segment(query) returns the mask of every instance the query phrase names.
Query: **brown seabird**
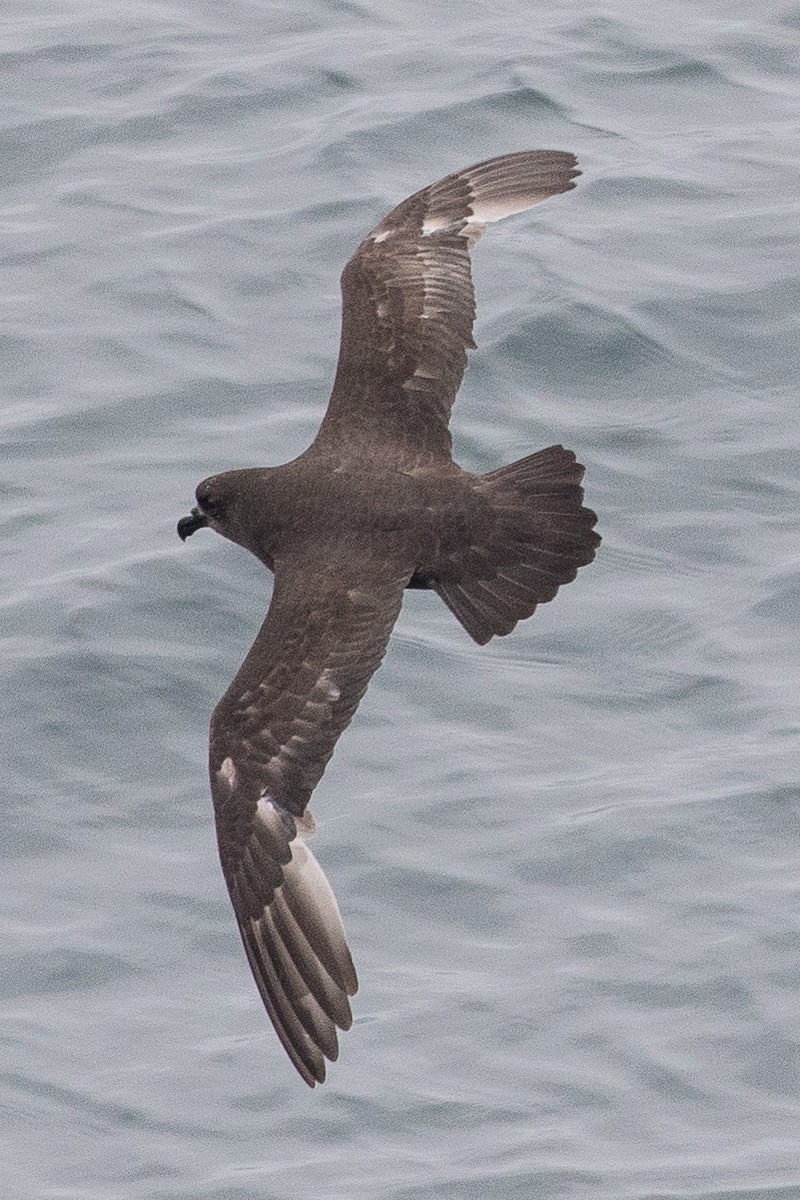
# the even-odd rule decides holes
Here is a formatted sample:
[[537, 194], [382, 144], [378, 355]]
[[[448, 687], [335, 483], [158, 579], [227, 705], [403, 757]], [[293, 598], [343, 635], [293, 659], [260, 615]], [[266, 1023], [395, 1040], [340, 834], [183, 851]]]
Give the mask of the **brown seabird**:
[[328, 409], [314, 442], [300, 457], [281, 467], [234, 470], [207, 478], [196, 490], [196, 507], [177, 524], [182, 540], [206, 525], [249, 550], [276, 576], [269, 611], [254, 644], [210, 721], [210, 775], [221, 864], [253, 975], [272, 1023], [294, 1066], [310, 1087], [325, 1080], [325, 1060], [338, 1057], [337, 1028], [348, 1030], [357, 980], [335, 896], [306, 839], [314, 825], [306, 805], [384, 654], [406, 588], [434, 589], [477, 643], [508, 633], [593, 559], [599, 542], [595, 514], [582, 506], [582, 467], [572, 452], [556, 445], [482, 476], [463, 471], [451, 460], [450, 411], [466, 366], [475, 312], [469, 253], [489, 222], [505, 218], [575, 186], [576, 158], [565, 151], [531, 151], [499, 156], [448, 176], [404, 200], [361, 243], [342, 274], [343, 313], [339, 361]]

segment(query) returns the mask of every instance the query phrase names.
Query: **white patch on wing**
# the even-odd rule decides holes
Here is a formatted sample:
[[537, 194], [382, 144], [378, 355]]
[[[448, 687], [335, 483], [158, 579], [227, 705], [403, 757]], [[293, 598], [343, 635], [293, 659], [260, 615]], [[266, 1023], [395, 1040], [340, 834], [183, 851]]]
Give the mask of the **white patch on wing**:
[[547, 196], [505, 197], [501, 200], [484, 199], [471, 201], [471, 211], [467, 216], [455, 217], [451, 214], [429, 216], [423, 221], [421, 230], [424, 237], [465, 222], [465, 227], [459, 231], [462, 236], [475, 240], [483, 234], [485, 224], [497, 221], [527, 210]]
[[332, 702], [340, 699], [341, 691], [337, 684], [333, 681], [330, 670], [326, 667], [317, 680], [316, 689], [320, 690], [326, 699]]
[[297, 837], [303, 840], [313, 835], [316, 829], [316, 823], [313, 816], [307, 808], [301, 817], [295, 818], [295, 822], [297, 830]]
[[317, 860], [304, 841], [297, 839], [292, 843], [292, 856], [290, 862], [285, 866], [283, 890], [291, 892], [302, 907], [301, 929], [308, 926], [313, 930], [313, 944], [323, 943], [327, 952], [319, 958], [324, 963], [329, 957], [338, 969], [332, 974], [336, 982], [341, 982], [349, 994], [353, 994], [358, 987], [347, 943], [339, 906], [329, 882]]
[[265, 790], [260, 797], [256, 805], [257, 824], [261, 826], [254, 835], [267, 855], [277, 863], [284, 864], [290, 859], [296, 832], [296, 823], [292, 815], [277, 802]]
[[258, 816], [272, 833], [278, 830], [285, 831], [284, 821], [274, 801], [269, 795], [265, 793], [259, 799], [256, 806]]
[[423, 236], [429, 236], [434, 233], [453, 225], [455, 220], [451, 217], [443, 216], [437, 217], [428, 217], [423, 221], [421, 229]]
[[217, 773], [218, 777], [226, 783], [232, 791], [236, 785], [237, 774], [234, 762], [231, 757], [226, 757], [221, 764]]
[[293, 842], [291, 862], [285, 868], [286, 882], [296, 887], [302, 877], [302, 889], [314, 896], [316, 906], [326, 918], [326, 923], [334, 928], [344, 942], [344, 934], [339, 907], [329, 882], [312, 851], [302, 840]]
[[532, 207], [544, 197], [528, 195], [524, 197], [506, 197], [501, 200], [483, 200], [472, 203], [472, 216], [470, 220], [484, 223], [497, 221], [524, 211]]

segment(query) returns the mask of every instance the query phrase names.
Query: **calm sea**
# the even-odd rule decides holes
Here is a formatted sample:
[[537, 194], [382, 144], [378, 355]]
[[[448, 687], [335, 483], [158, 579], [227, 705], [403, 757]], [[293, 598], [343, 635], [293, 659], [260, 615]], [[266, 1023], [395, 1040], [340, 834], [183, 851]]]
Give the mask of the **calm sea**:
[[[800, 565], [798, 5], [787, 0], [436, 3], [417, 0], [21, 0], [4, 24], [0, 161], [2, 185], [2, 731], [0, 1192], [13, 1200], [790, 1200], [800, 1197], [800, 847], [798, 773]], [[324, 1088], [311, 1093], [293, 1073], [259, 1005], [218, 868], [205, 766], [207, 721], [262, 621], [271, 585], [255, 559], [207, 534], [182, 547], [174, 533], [200, 478], [225, 467], [281, 463], [306, 447], [322, 415], [336, 361], [340, 268], [364, 233], [408, 192], [485, 156], [536, 146], [576, 151], [584, 171], [578, 190], [490, 231], [476, 252], [479, 345], [453, 418], [458, 461], [481, 472], [558, 441], [578, 452], [605, 543], [595, 565], [511, 637], [478, 649], [433, 595], [409, 594], [387, 657], [316, 795], [317, 851], [340, 900], [361, 979], [353, 1026]]]

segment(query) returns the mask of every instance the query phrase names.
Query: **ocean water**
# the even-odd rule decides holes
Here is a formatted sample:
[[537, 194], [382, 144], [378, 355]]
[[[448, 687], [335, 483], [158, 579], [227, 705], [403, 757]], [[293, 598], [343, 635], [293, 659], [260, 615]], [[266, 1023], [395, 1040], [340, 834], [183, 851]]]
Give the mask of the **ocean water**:
[[[4, 24], [0, 172], [2, 191], [2, 735], [0, 1193], [15, 1200], [793, 1200], [800, 1196], [800, 850], [798, 765], [800, 570], [798, 4], [736, 0], [576, 3], [265, 0], [22, 0]], [[182, 547], [174, 533], [199, 480], [216, 469], [285, 461], [307, 446], [323, 413], [338, 349], [338, 272], [363, 234], [404, 195], [450, 171], [496, 153], [534, 147], [573, 149], [585, 172], [575, 191], [490, 231], [475, 253], [479, 342], [453, 417], [456, 457], [469, 470], [487, 470], [556, 441], [577, 451], [605, 542], [595, 564], [511, 636], [477, 648], [433, 595], [409, 593], [388, 654], [316, 794], [317, 853], [337, 891], [361, 980], [353, 1024], [324, 1088], [310, 1092], [293, 1072], [258, 1002], [218, 868], [205, 764], [208, 717], [254, 637], [269, 599], [269, 577], [244, 552], [207, 534]]]

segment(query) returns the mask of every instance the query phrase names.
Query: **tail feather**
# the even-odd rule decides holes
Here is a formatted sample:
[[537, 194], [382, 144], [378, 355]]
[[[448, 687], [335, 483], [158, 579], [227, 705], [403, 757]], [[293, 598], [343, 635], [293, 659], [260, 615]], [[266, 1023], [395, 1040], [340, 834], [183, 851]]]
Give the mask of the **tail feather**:
[[538, 604], [553, 600], [560, 586], [575, 579], [578, 569], [592, 561], [601, 538], [593, 529], [597, 519], [594, 512], [582, 506], [583, 491], [580, 485], [584, 470], [572, 452], [556, 445], [481, 477], [477, 486], [492, 507], [494, 526], [488, 543], [464, 547], [439, 567], [433, 586], [473, 639], [483, 645], [493, 636], [509, 634], [519, 620], [531, 616]]
[[563, 483], [571, 482], [579, 486], [583, 477], [585, 468], [577, 462], [574, 453], [559, 445], [554, 445], [481, 476], [482, 482], [488, 486], [505, 486], [511, 483], [521, 491], [526, 482], [535, 484], [548, 479]]

